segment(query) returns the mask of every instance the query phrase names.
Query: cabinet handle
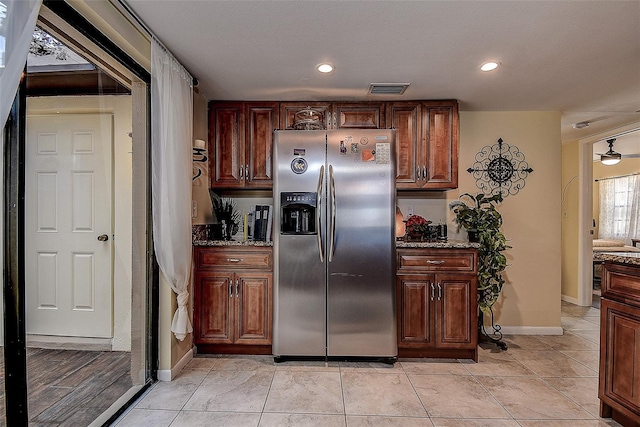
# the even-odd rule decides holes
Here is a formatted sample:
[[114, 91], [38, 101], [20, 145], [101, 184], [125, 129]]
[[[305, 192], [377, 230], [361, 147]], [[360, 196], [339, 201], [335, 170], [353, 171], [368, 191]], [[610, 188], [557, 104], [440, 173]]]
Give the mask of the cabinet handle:
[[227, 258], [226, 261], [229, 262], [234, 263], [238, 263], [242, 261], [243, 261], [243, 259], [235, 258]]
[[426, 264], [435, 265], [440, 265], [445, 263], [445, 261], [443, 260], [426, 260]]
[[423, 180], [427, 181], [427, 170], [426, 166], [423, 166]]
[[243, 175], [244, 169], [241, 165], [239, 169], [239, 174], [240, 176], [239, 177], [241, 181], [243, 179]]
[[333, 127], [337, 129], [339, 126], [337, 120], [337, 114], [335, 111], [333, 114]]
[[230, 298], [233, 297], [233, 281], [229, 281], [229, 286], [228, 284], [229, 290], [229, 296]]
[[245, 177], [248, 181], [249, 177], [249, 174], [248, 165], [245, 165]]
[[236, 298], [238, 298], [239, 290], [239, 280], [236, 280], [235, 289], [235, 294]]
[[431, 290], [431, 300], [432, 302], [435, 298], [435, 288], [433, 283], [430, 284]]
[[421, 179], [421, 173], [420, 166], [418, 166], [416, 170], [416, 180], [420, 181], [419, 180]]
[[437, 284], [438, 290], [438, 300], [441, 300], [442, 298], [442, 288], [440, 283]]

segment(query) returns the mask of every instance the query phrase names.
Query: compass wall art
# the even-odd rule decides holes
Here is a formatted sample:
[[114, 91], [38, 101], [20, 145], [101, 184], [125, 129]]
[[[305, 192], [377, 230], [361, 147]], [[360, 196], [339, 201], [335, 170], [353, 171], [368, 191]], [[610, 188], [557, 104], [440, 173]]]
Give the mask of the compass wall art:
[[476, 179], [476, 185], [483, 193], [493, 195], [500, 194], [504, 197], [517, 194], [521, 188], [525, 187], [525, 179], [533, 170], [526, 161], [524, 155], [516, 146], [507, 144], [500, 137], [495, 145], [483, 147], [475, 156], [475, 161], [472, 167], [466, 170]]

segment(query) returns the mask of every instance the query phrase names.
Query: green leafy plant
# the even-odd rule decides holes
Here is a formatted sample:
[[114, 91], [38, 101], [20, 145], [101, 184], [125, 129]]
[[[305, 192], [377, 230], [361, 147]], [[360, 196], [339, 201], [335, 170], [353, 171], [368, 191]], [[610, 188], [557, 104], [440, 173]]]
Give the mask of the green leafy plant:
[[241, 214], [236, 208], [235, 200], [228, 198], [222, 197], [220, 198], [213, 198], [212, 201], [215, 217], [218, 223], [222, 224], [223, 222], [228, 228], [228, 237], [234, 234], [238, 231]]
[[458, 200], [450, 203], [449, 207], [456, 215], [455, 220], [459, 227], [463, 227], [468, 231], [477, 232], [480, 246], [478, 250], [479, 264], [478, 280], [479, 306], [483, 312], [488, 313], [497, 300], [505, 282], [501, 274], [507, 268], [507, 260], [503, 252], [511, 246], [507, 245], [505, 236], [500, 230], [503, 223], [502, 216], [496, 209], [496, 205], [503, 201], [503, 196], [499, 194], [488, 197], [481, 193], [474, 196], [468, 193], [463, 193]]

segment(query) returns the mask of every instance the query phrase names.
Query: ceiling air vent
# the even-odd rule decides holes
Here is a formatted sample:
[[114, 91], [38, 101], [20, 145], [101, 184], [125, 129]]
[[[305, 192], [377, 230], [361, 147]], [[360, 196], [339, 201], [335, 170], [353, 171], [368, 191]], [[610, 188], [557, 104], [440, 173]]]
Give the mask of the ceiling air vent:
[[411, 83], [370, 83], [368, 94], [381, 95], [402, 95], [410, 84]]

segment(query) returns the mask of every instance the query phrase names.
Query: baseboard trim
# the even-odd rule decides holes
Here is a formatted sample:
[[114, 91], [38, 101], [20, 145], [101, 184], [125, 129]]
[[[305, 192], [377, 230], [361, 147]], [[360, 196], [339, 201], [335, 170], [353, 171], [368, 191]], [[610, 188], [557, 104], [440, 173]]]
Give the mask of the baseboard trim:
[[576, 298], [565, 295], [561, 295], [561, 300], [573, 304], [581, 306], [582, 305], [578, 299]]
[[112, 338], [106, 338], [77, 337], [69, 336], [56, 336], [33, 334], [27, 334], [26, 339], [27, 343], [27, 347], [38, 348], [62, 350], [74, 350], [97, 351], [112, 351]]
[[158, 370], [157, 374], [159, 381], [172, 381], [172, 379], [176, 377], [193, 358], [195, 349], [195, 345], [190, 351], [186, 352], [184, 356], [173, 366], [171, 370]]
[[[563, 329], [561, 326], [557, 327], [547, 327], [525, 326], [501, 326], [501, 332], [505, 335], [563, 335]], [[491, 331], [491, 327], [487, 327], [487, 332]]]

